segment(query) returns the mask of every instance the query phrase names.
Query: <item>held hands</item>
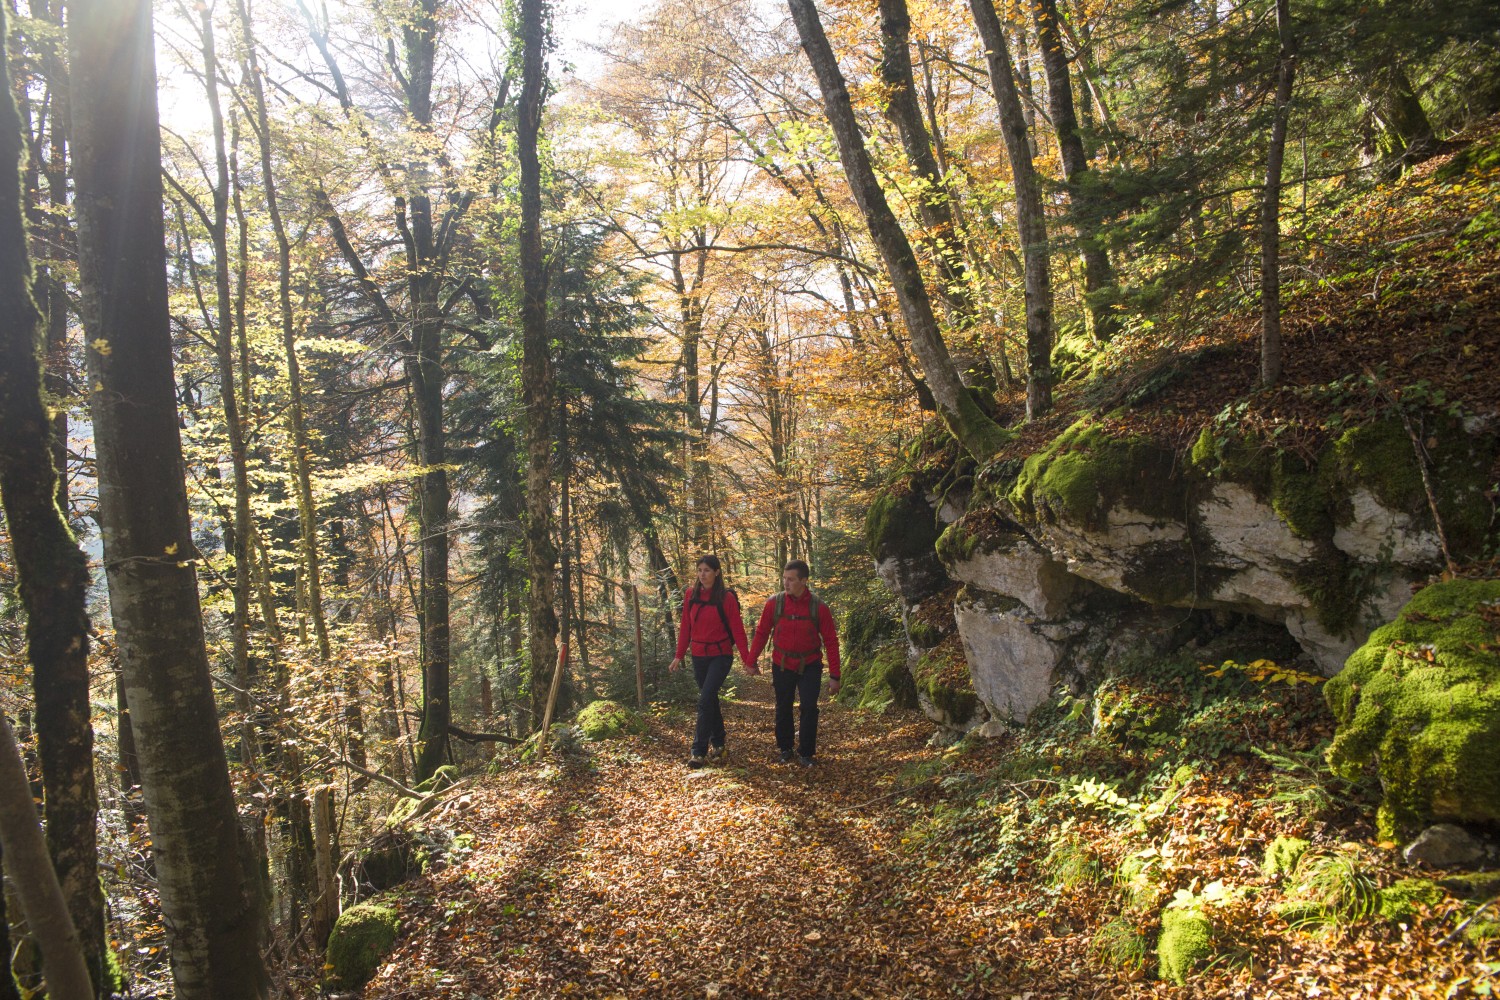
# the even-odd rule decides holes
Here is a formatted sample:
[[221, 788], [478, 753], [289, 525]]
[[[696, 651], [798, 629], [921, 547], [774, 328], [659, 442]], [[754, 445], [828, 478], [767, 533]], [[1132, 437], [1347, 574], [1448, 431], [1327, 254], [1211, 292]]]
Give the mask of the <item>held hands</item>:
[[827, 685], [829, 699], [834, 698], [839, 692], [841, 688], [841, 682], [839, 678], [834, 677], [830, 677]]
[[680, 656], [672, 661], [669, 667], [669, 671], [675, 673], [682, 667], [683, 660]]
[[755, 676], [759, 675], [761, 671], [758, 664], [758, 659], [744, 664], [744, 669], [748, 675]]

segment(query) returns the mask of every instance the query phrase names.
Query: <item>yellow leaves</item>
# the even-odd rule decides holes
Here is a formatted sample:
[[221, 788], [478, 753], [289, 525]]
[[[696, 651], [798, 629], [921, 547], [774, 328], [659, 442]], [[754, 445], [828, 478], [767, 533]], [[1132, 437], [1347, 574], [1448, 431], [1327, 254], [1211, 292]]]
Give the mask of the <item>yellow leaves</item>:
[[104, 338], [97, 338], [89, 342], [89, 346], [102, 357], [109, 357], [112, 352], [112, 345]]

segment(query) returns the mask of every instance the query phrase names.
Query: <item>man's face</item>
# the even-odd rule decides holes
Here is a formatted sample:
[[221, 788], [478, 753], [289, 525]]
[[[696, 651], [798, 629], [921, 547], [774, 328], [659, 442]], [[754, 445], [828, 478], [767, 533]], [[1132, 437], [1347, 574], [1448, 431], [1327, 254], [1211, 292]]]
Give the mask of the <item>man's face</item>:
[[800, 597], [807, 588], [807, 582], [795, 569], [786, 569], [783, 574], [783, 589], [793, 597]]

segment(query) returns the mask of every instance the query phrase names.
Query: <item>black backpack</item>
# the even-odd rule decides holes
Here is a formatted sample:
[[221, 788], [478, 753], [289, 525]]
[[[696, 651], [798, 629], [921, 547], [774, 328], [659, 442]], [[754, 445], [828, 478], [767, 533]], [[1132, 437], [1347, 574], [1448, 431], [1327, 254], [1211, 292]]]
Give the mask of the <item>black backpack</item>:
[[[722, 600], [716, 603], [700, 599], [701, 588], [696, 585], [693, 589], [693, 595], [689, 600], [689, 622], [695, 621], [696, 615], [694, 605], [712, 606], [716, 608], [726, 633], [726, 640], [722, 643], [728, 645], [732, 654], [734, 647], [734, 636]], [[726, 587], [725, 598], [734, 592]]]

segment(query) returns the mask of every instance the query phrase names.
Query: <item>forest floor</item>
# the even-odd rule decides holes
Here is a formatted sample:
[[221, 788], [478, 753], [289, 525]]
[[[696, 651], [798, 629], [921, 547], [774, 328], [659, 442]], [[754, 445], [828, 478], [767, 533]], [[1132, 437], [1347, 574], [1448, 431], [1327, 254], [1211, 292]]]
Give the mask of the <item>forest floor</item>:
[[[1408, 927], [1377, 921], [1338, 930], [1299, 932], [1246, 899], [1227, 903], [1221, 920], [1239, 940], [1189, 988], [1151, 980], [1144, 953], [1109, 963], [1095, 939], [1119, 911], [1120, 886], [1106, 868], [1139, 846], [1130, 833], [1055, 795], [1062, 809], [1027, 827], [1038, 842], [1000, 845], [1020, 860], [1008, 874], [994, 864], [997, 794], [1031, 806], [1057, 782], [1044, 778], [974, 784], [975, 775], [1001, 775], [1019, 750], [1014, 739], [932, 748], [932, 725], [915, 713], [871, 714], [825, 703], [816, 768], [775, 762], [770, 684], [736, 674], [739, 698], [725, 703], [730, 752], [726, 764], [692, 772], [684, 764], [691, 717], [679, 708], [656, 713], [646, 734], [592, 745], [579, 756], [514, 767], [469, 786], [429, 818], [468, 845], [425, 876], [381, 898], [400, 912], [402, 936], [364, 995], [377, 1000], [435, 997], [971, 997], [1058, 998], [1168, 996], [1393, 998], [1443, 995], [1476, 961], [1472, 945], [1437, 943], [1456, 922], [1457, 903], [1426, 911]], [[1277, 821], [1240, 764], [1230, 764], [1174, 794], [1171, 820], [1156, 839], [1184, 884], [1224, 873], [1252, 884]], [[1086, 846], [1091, 861], [1060, 877], [1055, 837]], [[1321, 828], [1323, 840], [1370, 832]]]

